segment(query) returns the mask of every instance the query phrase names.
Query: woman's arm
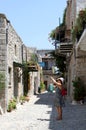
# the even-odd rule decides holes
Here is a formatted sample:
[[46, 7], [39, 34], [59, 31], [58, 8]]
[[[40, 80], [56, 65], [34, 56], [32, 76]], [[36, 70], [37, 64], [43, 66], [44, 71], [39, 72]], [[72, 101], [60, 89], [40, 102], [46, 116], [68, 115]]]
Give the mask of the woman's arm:
[[62, 89], [62, 84], [57, 82], [53, 77], [50, 77], [53, 82], [56, 86], [56, 87], [60, 87], [58, 88]]
[[50, 77], [54, 84], [55, 82], [56, 84], [56, 80], [52, 77]]

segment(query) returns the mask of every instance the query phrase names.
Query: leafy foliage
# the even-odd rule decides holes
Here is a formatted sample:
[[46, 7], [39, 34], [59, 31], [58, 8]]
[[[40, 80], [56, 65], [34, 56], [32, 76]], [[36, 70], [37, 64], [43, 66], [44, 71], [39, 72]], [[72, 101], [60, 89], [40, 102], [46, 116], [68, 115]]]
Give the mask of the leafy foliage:
[[37, 55], [33, 53], [31, 56], [29, 63], [33, 63], [36, 64], [38, 59], [37, 60]]
[[51, 53], [51, 57], [52, 55], [56, 60], [56, 66], [59, 68], [60, 72], [64, 73], [66, 69], [66, 66], [64, 62], [66, 59], [66, 57], [62, 55], [59, 55], [55, 54], [55, 51], [52, 51]]
[[78, 40], [79, 40], [86, 25], [86, 8], [85, 10], [81, 10], [78, 15], [75, 26], [73, 27], [72, 32], [72, 38], [75, 43], [76, 37], [77, 39]]
[[15, 109], [16, 109], [16, 99], [14, 98], [10, 100], [8, 106], [7, 111], [10, 112]]
[[82, 100], [84, 98], [85, 94], [85, 89], [84, 85], [82, 81], [79, 77], [77, 78], [76, 76], [75, 80], [71, 81], [73, 82], [74, 92], [74, 99], [77, 101]]
[[65, 33], [65, 28], [66, 30], [65, 25], [65, 21], [66, 11], [66, 7], [63, 14], [63, 20], [61, 24], [54, 29], [53, 29], [49, 35], [49, 38], [52, 40], [58, 40], [59, 41], [60, 39], [61, 42], [64, 41]]
[[41, 80], [40, 87], [41, 90], [45, 89], [45, 85]]

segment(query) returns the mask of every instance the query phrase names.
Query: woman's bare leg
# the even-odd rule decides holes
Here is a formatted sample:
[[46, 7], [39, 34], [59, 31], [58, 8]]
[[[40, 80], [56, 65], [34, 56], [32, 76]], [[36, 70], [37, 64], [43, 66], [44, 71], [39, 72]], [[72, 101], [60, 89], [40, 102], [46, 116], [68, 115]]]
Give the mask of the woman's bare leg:
[[62, 120], [62, 107], [56, 107], [58, 113], [58, 117], [57, 120]]

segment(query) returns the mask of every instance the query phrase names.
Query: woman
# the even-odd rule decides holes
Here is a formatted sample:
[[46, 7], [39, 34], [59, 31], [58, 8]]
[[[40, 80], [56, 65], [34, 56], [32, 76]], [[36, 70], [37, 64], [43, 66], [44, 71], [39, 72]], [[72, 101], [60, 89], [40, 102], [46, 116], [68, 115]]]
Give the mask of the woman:
[[56, 81], [52, 76], [51, 79], [52, 80], [54, 84], [56, 89], [55, 98], [54, 104], [58, 113], [58, 117], [55, 119], [60, 120], [62, 120], [62, 112], [63, 102], [63, 98], [61, 93], [62, 87], [62, 86], [64, 79], [62, 78], [58, 78]]

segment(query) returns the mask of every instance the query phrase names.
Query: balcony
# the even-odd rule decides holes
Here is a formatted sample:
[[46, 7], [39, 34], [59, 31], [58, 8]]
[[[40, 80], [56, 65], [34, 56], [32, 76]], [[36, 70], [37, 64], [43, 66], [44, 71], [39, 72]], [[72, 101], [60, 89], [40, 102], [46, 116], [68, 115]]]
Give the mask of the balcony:
[[64, 54], [71, 53], [73, 48], [73, 44], [71, 42], [69, 43], [60, 43], [60, 46], [57, 50], [56, 48], [56, 53]]

